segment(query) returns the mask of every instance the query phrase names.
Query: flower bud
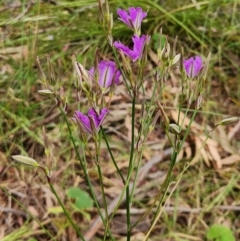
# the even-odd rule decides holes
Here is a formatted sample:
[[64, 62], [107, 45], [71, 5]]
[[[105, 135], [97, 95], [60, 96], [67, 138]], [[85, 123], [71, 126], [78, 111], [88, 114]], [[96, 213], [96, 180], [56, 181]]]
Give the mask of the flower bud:
[[166, 113], [163, 108], [163, 107], [159, 101], [157, 103], [161, 112], [161, 114], [163, 117], [163, 127], [168, 129], [169, 125], [169, 118], [168, 118]]
[[173, 59], [172, 61], [172, 65], [176, 64], [179, 60], [181, 56], [181, 54], [177, 54]]
[[56, 95], [53, 93], [55, 92], [50, 91], [52, 90], [45, 89], [43, 90], [38, 90], [38, 93], [41, 95], [47, 97]]
[[16, 155], [12, 156], [13, 159], [23, 164], [33, 167], [37, 167], [41, 166], [35, 161], [37, 160], [32, 159], [32, 158], [20, 155]]
[[181, 130], [179, 126], [175, 124], [171, 123], [173, 124], [169, 124], [169, 128], [168, 129], [170, 133], [178, 135], [179, 133], [180, 135]]
[[[74, 66], [77, 76], [79, 82], [78, 82], [85, 91], [89, 91], [87, 90], [91, 89], [92, 85], [92, 81], [90, 79], [88, 72], [83, 66], [83, 65], [79, 63], [76, 61], [74, 61]], [[77, 86], [75, 87], [78, 87], [78, 83]]]
[[196, 109], [200, 109], [202, 105], [203, 100], [202, 95], [200, 95], [197, 97], [196, 104]]
[[235, 122], [239, 120], [239, 117], [228, 117], [230, 118], [226, 118], [222, 120], [219, 124], [220, 125], [227, 125]]

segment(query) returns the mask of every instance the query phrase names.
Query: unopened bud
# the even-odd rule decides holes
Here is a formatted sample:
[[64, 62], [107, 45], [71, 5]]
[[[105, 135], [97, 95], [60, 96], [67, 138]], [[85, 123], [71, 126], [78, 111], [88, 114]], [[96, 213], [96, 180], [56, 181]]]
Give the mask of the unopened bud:
[[148, 50], [147, 52], [149, 42], [150, 42], [151, 37], [149, 36], [147, 36], [144, 46], [144, 48], [142, 54], [142, 61], [141, 61], [144, 66], [147, 64], [148, 58]]
[[202, 105], [203, 100], [202, 95], [200, 95], [197, 97], [196, 104], [196, 109], [200, 109]]
[[[91, 89], [92, 85], [92, 81], [90, 79], [88, 72], [83, 66], [83, 65], [79, 63], [76, 60], [74, 64], [74, 65], [76, 72], [78, 80], [82, 88], [85, 90]], [[78, 86], [79, 85], [75, 86], [78, 87]]]
[[119, 54], [120, 53], [123, 65], [124, 72], [127, 76], [128, 77], [132, 75], [132, 69], [129, 62], [126, 58], [122, 51], [123, 50], [119, 50]]
[[52, 90], [45, 89], [43, 90], [38, 90], [38, 93], [41, 95], [47, 97], [56, 95], [53, 93], [55, 92], [50, 91]]
[[113, 47], [113, 37], [110, 35], [107, 36], [107, 37], [109, 45], [112, 47]]
[[26, 165], [33, 167], [37, 167], [41, 166], [37, 163], [37, 161], [29, 157], [24, 156], [20, 155], [15, 155], [11, 157], [14, 159], [14, 160]]
[[168, 128], [169, 124], [169, 118], [168, 118], [166, 113], [163, 108], [163, 107], [159, 101], [157, 103], [160, 109], [161, 113], [163, 117], [163, 126], [164, 128]]
[[176, 64], [179, 60], [181, 56], [181, 54], [177, 54], [173, 59], [172, 61], [172, 65]]
[[101, 14], [101, 18], [103, 18], [104, 14], [103, 10], [102, 1], [100, 0], [98, 0], [99, 11]]
[[238, 117], [228, 117], [230, 118], [226, 118], [222, 120], [219, 124], [220, 125], [227, 125], [235, 122], [239, 120], [240, 118]]
[[162, 51], [161, 54], [162, 59], [168, 59], [170, 54], [170, 44], [167, 42], [165, 45], [165, 46]]
[[179, 126], [175, 124], [169, 124], [169, 128], [168, 129], [170, 133], [178, 135], [179, 133], [180, 135], [181, 130]]

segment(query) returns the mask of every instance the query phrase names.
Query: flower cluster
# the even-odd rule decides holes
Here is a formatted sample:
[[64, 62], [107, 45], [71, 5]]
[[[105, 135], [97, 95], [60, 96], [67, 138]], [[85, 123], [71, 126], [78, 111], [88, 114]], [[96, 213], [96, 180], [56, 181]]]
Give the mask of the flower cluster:
[[[86, 92], [91, 93], [91, 95], [97, 95], [95, 89], [100, 90], [102, 96], [106, 94], [114, 86], [120, 84], [120, 80], [121, 72], [117, 68], [116, 64], [112, 61], [102, 60], [88, 71], [79, 63], [75, 60], [75, 67], [78, 78], [78, 82]], [[142, 59], [145, 47], [150, 42], [150, 36], [145, 35], [141, 35], [141, 24], [143, 20], [148, 14], [139, 7], [130, 7], [127, 11], [119, 8], [117, 12], [119, 19], [135, 32], [132, 37], [133, 47], [131, 48], [123, 44], [119, 41], [115, 41], [112, 45], [122, 53], [127, 56], [134, 62]], [[101, 106], [98, 111], [94, 108], [90, 108], [87, 114], [85, 114], [77, 110], [74, 115], [74, 121], [80, 124], [82, 130], [89, 134], [93, 134], [100, 130], [100, 126], [109, 111], [108, 108]], [[201, 71], [203, 68], [202, 58], [199, 56], [195, 56], [183, 61], [183, 67], [188, 78], [193, 79], [199, 76]], [[169, 57], [170, 47], [167, 43], [161, 52], [161, 56], [163, 55]], [[171, 65], [175, 64], [180, 58], [180, 53], [171, 59]], [[92, 106], [97, 106], [97, 102], [96, 100]], [[92, 89], [96, 83], [98, 88]], [[92, 99], [98, 99], [98, 97], [96, 96]], [[165, 59], [161, 57], [160, 61]]]
[[[88, 72], [79, 62], [75, 62], [75, 67], [78, 79], [82, 87], [86, 92], [91, 91], [93, 85], [96, 83], [101, 90], [101, 97], [107, 92], [110, 87], [116, 85], [120, 84], [120, 80], [121, 72], [117, 68], [116, 64], [112, 61], [106, 61], [104, 60], [99, 62], [96, 70], [93, 66]], [[93, 133], [98, 132], [103, 121], [109, 111], [105, 106], [99, 112], [94, 108], [90, 108], [87, 115], [84, 114], [78, 110], [75, 112], [73, 120], [81, 125], [81, 129], [90, 134], [95, 134]], [[86, 88], [86, 84], [87, 86], [89, 88]]]
[[142, 8], [138, 7], [137, 8], [131, 7], [129, 9], [129, 13], [127, 13], [127, 11], [120, 9], [119, 8], [117, 12], [120, 18], [119, 19], [123, 22], [130, 28], [135, 31], [134, 32], [134, 36], [132, 38], [133, 44], [133, 48], [131, 49], [127, 46], [123, 45], [120, 41], [115, 41], [113, 45], [116, 48], [123, 52], [125, 55], [132, 59], [133, 63], [137, 60], [142, 58], [143, 51], [145, 46], [149, 43], [150, 39], [150, 37], [144, 35], [140, 36], [140, 32], [142, 20], [147, 16], [147, 12], [143, 12]]
[[[120, 80], [121, 72], [117, 68], [115, 63], [111, 61], [103, 61], [99, 62], [96, 70], [93, 66], [88, 72], [79, 62], [75, 61], [75, 67], [79, 83], [86, 92], [91, 91], [94, 83], [97, 83], [101, 90], [102, 94], [105, 94], [111, 86], [120, 84]], [[127, 46], [123, 45], [120, 41], [115, 41], [113, 45], [127, 56], [133, 60], [133, 62], [137, 60], [142, 58], [142, 56], [145, 45], [149, 43], [150, 37], [144, 35], [140, 36], [141, 26], [141, 21], [148, 15], [139, 7], [135, 8], [130, 6], [129, 13], [126, 11], [119, 8], [117, 12], [121, 20], [129, 27], [133, 30], [135, 34], [132, 38], [133, 44], [133, 48], [131, 49]], [[77, 110], [75, 112], [73, 120], [79, 124], [82, 130], [90, 134], [94, 134], [95, 132], [99, 131], [101, 125], [109, 110], [105, 107], [101, 108], [99, 112], [94, 108], [90, 108], [87, 114], [85, 114]]]
[[[96, 71], [93, 66], [88, 72], [81, 64], [76, 61], [75, 62], [75, 68], [79, 83], [83, 89], [87, 89], [85, 88], [86, 84], [88, 86], [87, 90], [92, 88], [93, 84], [96, 83], [98, 84], [104, 94], [106, 92], [107, 88], [113, 85], [117, 85], [120, 84], [120, 78], [121, 74], [116, 65], [113, 61], [106, 61], [102, 60], [104, 61], [99, 62]], [[98, 78], [99, 79], [95, 80], [96, 75], [94, 74], [97, 74]]]

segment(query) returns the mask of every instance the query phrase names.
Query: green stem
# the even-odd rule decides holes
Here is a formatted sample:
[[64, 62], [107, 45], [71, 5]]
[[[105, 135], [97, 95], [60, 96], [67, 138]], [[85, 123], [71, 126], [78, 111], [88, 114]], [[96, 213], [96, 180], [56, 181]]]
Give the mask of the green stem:
[[114, 165], [116, 167], [117, 171], [121, 178], [124, 185], [125, 185], [126, 182], [119, 168], [118, 167], [118, 166], [113, 155], [109, 144], [106, 136], [105, 133], [104, 129], [101, 127], [101, 132], [102, 130], [103, 137], [107, 146], [108, 151], [110, 155]]
[[185, 134], [177, 151], [179, 152], [177, 153], [179, 153], [183, 146], [186, 139], [186, 137], [187, 137], [191, 127], [193, 121], [198, 111], [198, 109], [195, 109], [193, 114], [191, 118], [189, 123], [185, 132]]
[[[174, 166], [176, 162], [177, 156], [178, 155], [177, 151], [174, 150], [172, 154], [170, 167], [167, 174], [166, 178], [163, 185], [163, 193], [158, 205], [156, 212], [155, 216], [154, 214], [154, 220], [153, 218], [152, 224], [153, 224], [156, 218], [157, 217], [160, 210], [161, 209], [164, 198], [165, 197], [169, 187], [172, 171]], [[161, 193], [160, 194], [161, 196]]]
[[139, 171], [142, 158], [142, 154], [143, 150], [141, 150], [140, 153], [139, 152], [136, 156], [135, 154], [137, 161], [136, 161], [137, 163], [136, 168], [136, 172], [133, 182], [130, 199], [132, 200], [136, 184], [137, 184], [137, 179]]
[[[134, 131], [135, 117], [135, 108], [136, 98], [136, 94], [137, 93], [133, 92], [132, 107], [132, 120], [131, 127], [132, 125], [131, 137], [131, 149], [130, 153], [129, 166], [127, 176], [128, 181], [132, 172], [133, 164], [134, 149], [135, 143]], [[131, 228], [130, 211], [131, 198], [130, 195], [130, 189], [129, 182], [127, 183], [126, 192], [126, 203], [127, 221], [127, 241], [130, 241], [131, 237], [131, 231], [130, 226]]]
[[51, 179], [48, 178], [48, 183], [50, 187], [51, 190], [57, 199], [58, 202], [62, 208], [64, 212], [64, 213], [71, 224], [72, 226], [75, 230], [78, 236], [84, 241], [86, 240], [84, 238], [80, 231], [76, 225], [73, 221], [68, 212], [63, 204], [56, 191], [51, 183]]
[[[156, 203], [158, 200], [159, 202], [159, 206], [158, 204], [157, 213], [159, 209], [160, 208], [164, 198], [167, 192], [171, 176], [172, 171], [174, 166], [176, 162], [177, 154], [178, 154], [175, 150], [172, 154], [170, 167], [168, 171], [167, 175], [162, 185], [160, 190], [152, 204], [144, 214], [131, 226], [131, 230], [132, 229], [137, 226], [139, 222], [143, 219], [149, 214]], [[157, 216], [156, 214], [155, 217]], [[154, 223], [154, 220], [153, 221]]]
[[[205, 145], [210, 135], [210, 133], [212, 133], [215, 129], [218, 126], [215, 126], [212, 131], [209, 132], [204, 141], [200, 147], [195, 155], [195, 157], [186, 165], [185, 166], [183, 170], [178, 176], [176, 179], [177, 179], [177, 181], [172, 190], [169, 196], [168, 197], [168, 201], [176, 188], [177, 184], [178, 186], [181, 179], [182, 179], [183, 175], [190, 166], [192, 163], [194, 159], [195, 158], [196, 158], [201, 151], [202, 149]], [[146, 241], [148, 238], [152, 230], [154, 225], [155, 225], [157, 220], [159, 217], [161, 213], [161, 209], [157, 214], [156, 216], [155, 214], [155, 218], [150, 228], [143, 241]]]
[[[61, 108], [59, 107], [60, 110], [62, 114], [67, 125], [67, 126], [71, 141], [74, 147], [75, 152], [80, 163], [81, 167], [83, 171], [88, 185], [92, 196], [94, 200], [94, 204], [95, 203], [99, 214], [106, 229], [106, 223], [105, 221], [99, 205], [97, 199], [97, 198], [93, 189], [93, 187], [91, 183], [90, 179], [88, 175], [86, 161], [86, 159], [84, 163], [82, 159], [83, 158], [81, 158], [77, 148], [76, 144], [72, 135], [72, 132], [67, 118], [65, 114]], [[111, 239], [111, 240], [115, 240], [112, 235], [109, 229], [108, 228], [108, 233]]]
[[106, 226], [105, 228], [104, 241], [106, 236], [106, 232], [108, 229], [108, 223], [109, 225], [108, 216], [108, 211], [106, 198], [104, 190], [104, 186], [103, 182], [101, 169], [98, 161], [98, 157], [97, 156], [97, 161], [96, 166], [97, 164], [98, 174], [99, 176], [101, 189], [104, 206], [105, 214]]

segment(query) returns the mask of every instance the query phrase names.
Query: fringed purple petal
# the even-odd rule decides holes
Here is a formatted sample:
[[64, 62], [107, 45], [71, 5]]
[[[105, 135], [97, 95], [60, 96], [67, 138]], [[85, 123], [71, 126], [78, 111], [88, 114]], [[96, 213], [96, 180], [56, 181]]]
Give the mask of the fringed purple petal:
[[131, 7], [128, 9], [129, 13], [128, 12], [124, 10], [119, 8], [117, 11], [117, 15], [118, 14], [120, 18], [119, 19], [124, 22], [127, 26], [134, 29], [134, 30], [138, 30], [141, 26], [142, 20], [147, 16], [147, 12], [143, 12], [142, 8], [138, 7], [137, 8]]
[[106, 107], [104, 109], [103, 107], [100, 111], [98, 118], [100, 122], [99, 121], [99, 126], [102, 125], [103, 122], [105, 118], [109, 111]]
[[147, 14], [146, 12], [143, 12], [142, 8], [138, 7], [137, 8], [131, 7], [130, 6], [129, 11], [130, 18], [133, 24], [135, 29], [139, 29], [141, 25], [143, 18], [144, 18], [148, 15]]
[[90, 108], [92, 109], [89, 109], [88, 114], [86, 115], [79, 111], [75, 111], [74, 117], [72, 119], [77, 122], [81, 124], [82, 129], [88, 133], [92, 134], [94, 130], [92, 130], [91, 121], [92, 119], [96, 131], [99, 131], [99, 129], [106, 116], [109, 111], [107, 108], [102, 108], [99, 113], [99, 116], [97, 112], [94, 108]]
[[151, 37], [147, 36], [144, 35], [140, 37], [136, 35], [132, 37], [133, 43], [133, 50], [129, 49], [130, 48], [124, 45], [120, 42], [119, 41], [114, 42], [114, 46], [119, 49], [123, 51], [123, 53], [132, 59], [133, 61], [134, 62], [140, 58], [142, 57], [142, 53], [145, 45], [146, 44], [149, 42], [150, 38]]
[[118, 49], [122, 50], [123, 53], [129, 57], [134, 60], [135, 58], [136, 60], [136, 53], [135, 53], [128, 47], [124, 45], [119, 41], [115, 41], [114, 44], [114, 46]]
[[120, 18], [119, 19], [125, 23], [125, 24], [131, 28], [132, 28], [132, 27], [129, 21], [129, 16], [127, 12], [125, 12], [127, 11], [120, 8], [117, 10], [117, 14], [118, 14]]
[[77, 110], [76, 112], [75, 110], [75, 118], [81, 125], [84, 130], [85, 131], [89, 133], [91, 133], [92, 132], [89, 118], [87, 115], [85, 115], [81, 112]]
[[96, 130], [99, 130], [99, 128], [107, 114], [109, 112], [107, 108], [105, 108], [101, 109], [99, 115], [98, 114], [94, 108], [91, 108], [88, 112], [88, 117], [92, 119], [94, 123]]
[[134, 44], [133, 51], [136, 55], [137, 59], [136, 57], [136, 60], [140, 58], [141, 58], [143, 49], [145, 44], [145, 42], [147, 38], [147, 36], [144, 36], [144, 35], [140, 37], [136, 36], [133, 36], [132, 39]]

